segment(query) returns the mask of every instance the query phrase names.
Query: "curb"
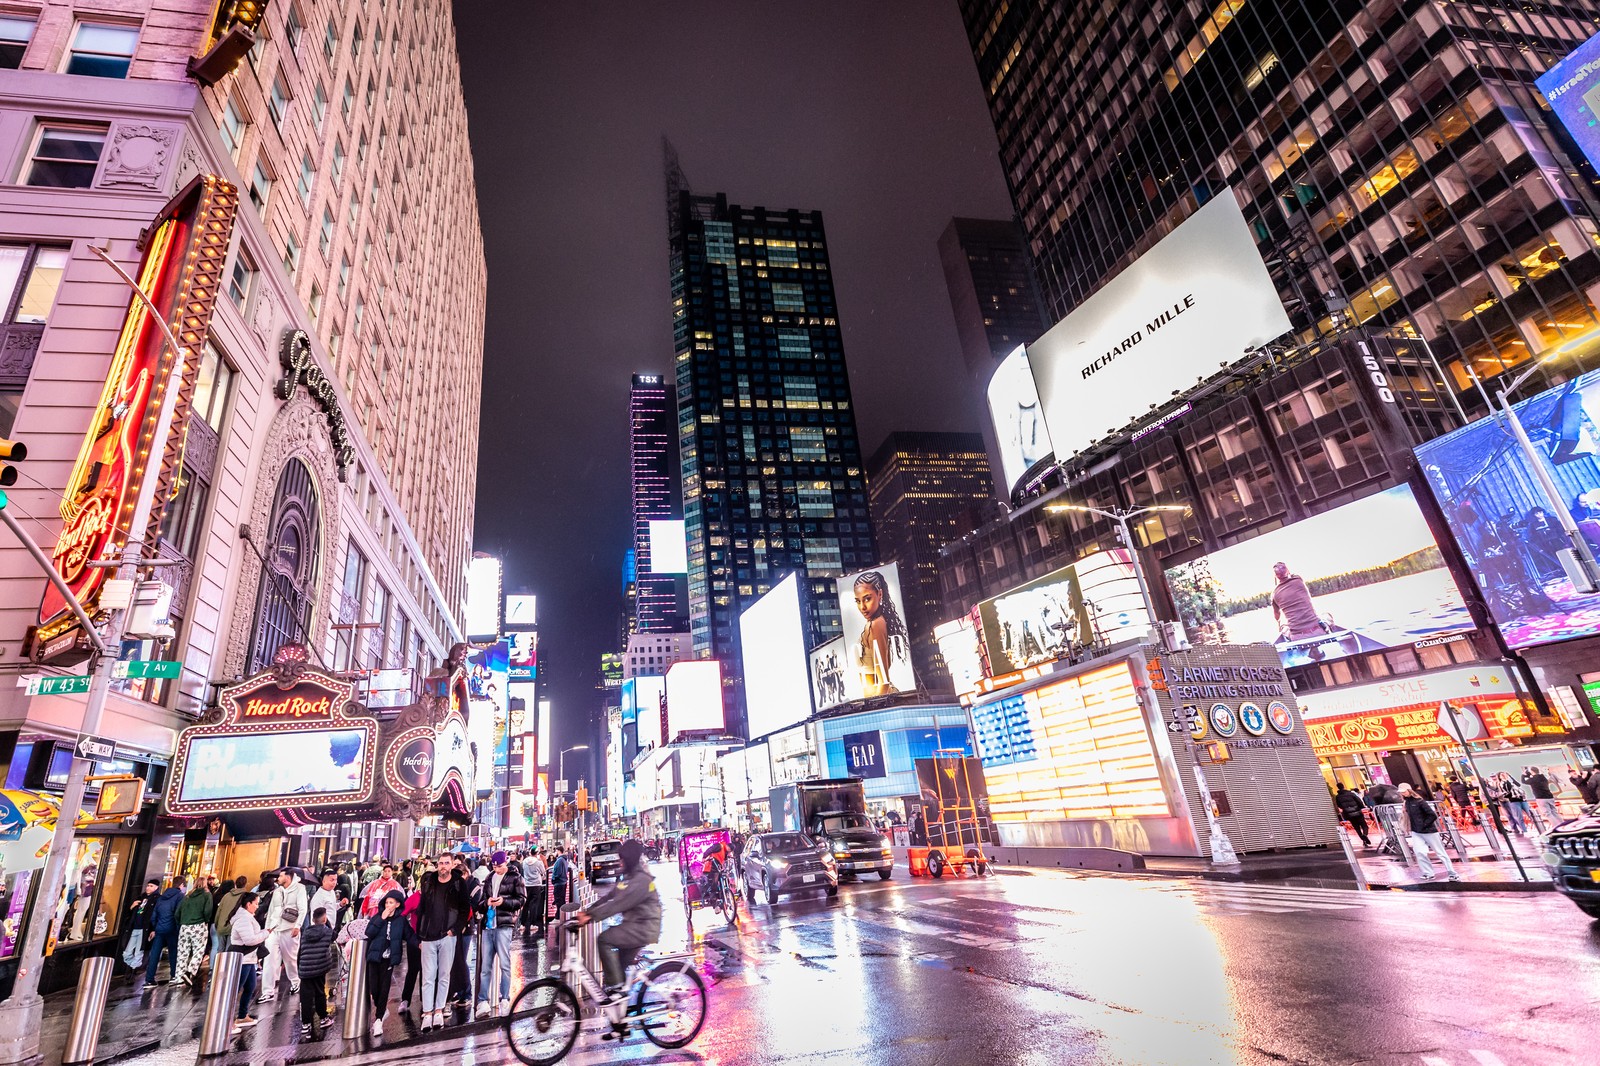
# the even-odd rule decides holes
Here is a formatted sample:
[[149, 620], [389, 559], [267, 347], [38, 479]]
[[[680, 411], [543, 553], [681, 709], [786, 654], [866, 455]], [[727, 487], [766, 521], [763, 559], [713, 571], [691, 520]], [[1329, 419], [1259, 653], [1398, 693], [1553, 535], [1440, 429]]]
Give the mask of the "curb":
[[[1071, 872], [1121, 877], [1156, 877], [1180, 879], [1195, 879], [1227, 884], [1334, 889], [1363, 891], [1352, 878], [1323, 878], [1302, 875], [1245, 877], [1236, 873], [1202, 869], [1178, 870], [1153, 867], [1130, 873], [1069, 868], [1000, 866], [992, 868], [997, 874], [1030, 876], [1055, 872]], [[1554, 883], [1547, 881], [1485, 881], [1386, 883], [1369, 881], [1366, 891], [1395, 891], [1451, 893], [1494, 893], [1523, 894], [1555, 892]]]

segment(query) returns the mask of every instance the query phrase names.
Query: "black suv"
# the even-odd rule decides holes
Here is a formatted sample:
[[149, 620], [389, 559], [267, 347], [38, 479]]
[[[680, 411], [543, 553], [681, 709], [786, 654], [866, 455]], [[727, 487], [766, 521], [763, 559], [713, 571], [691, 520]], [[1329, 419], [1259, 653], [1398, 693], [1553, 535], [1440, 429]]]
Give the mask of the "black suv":
[[1600, 806], [1585, 807], [1583, 814], [1558, 826], [1549, 833], [1545, 844], [1544, 861], [1551, 871], [1555, 889], [1569, 897], [1586, 915], [1600, 920]]

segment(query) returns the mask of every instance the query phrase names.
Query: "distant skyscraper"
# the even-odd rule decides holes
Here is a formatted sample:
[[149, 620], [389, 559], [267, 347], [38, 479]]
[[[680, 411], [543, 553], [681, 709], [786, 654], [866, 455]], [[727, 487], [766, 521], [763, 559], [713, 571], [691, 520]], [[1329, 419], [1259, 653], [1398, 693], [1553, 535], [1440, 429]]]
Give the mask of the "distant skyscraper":
[[633, 622], [628, 632], [683, 629], [686, 623], [681, 578], [653, 572], [650, 522], [679, 518], [677, 499], [676, 437], [676, 401], [666, 377], [658, 374], [635, 374], [632, 379], [630, 408], [631, 503], [633, 527], [633, 577], [632, 590]]
[[949, 675], [930, 633], [944, 618], [939, 575], [940, 549], [980, 524], [992, 505], [994, 489], [982, 438], [978, 434], [945, 432], [892, 432], [868, 463], [868, 480], [872, 518], [882, 563], [898, 562], [906, 616], [918, 676], [924, 688], [937, 691], [950, 689]]
[[739, 613], [792, 571], [804, 575], [811, 641], [816, 642], [840, 632], [834, 577], [876, 563], [858, 440], [823, 224], [820, 212], [739, 207], [722, 195], [698, 196], [691, 194], [669, 146], [667, 164], [671, 281], [675, 332], [679, 441], [688, 543], [688, 588], [695, 652], [720, 658], [734, 683], [728, 699], [730, 728], [745, 723], [738, 654]]
[[1050, 325], [1032, 272], [1024, 235], [1015, 221], [957, 218], [953, 218], [939, 239], [940, 256], [968, 372], [982, 389], [997, 364], [1019, 346], [1035, 341]]

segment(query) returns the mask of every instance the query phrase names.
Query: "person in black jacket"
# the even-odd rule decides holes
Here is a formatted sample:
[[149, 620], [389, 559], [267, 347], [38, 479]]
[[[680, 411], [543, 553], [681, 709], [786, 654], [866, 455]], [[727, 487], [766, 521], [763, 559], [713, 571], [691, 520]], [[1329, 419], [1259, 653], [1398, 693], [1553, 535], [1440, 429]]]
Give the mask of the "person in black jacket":
[[1432, 879], [1434, 872], [1429, 855], [1430, 851], [1441, 859], [1450, 881], [1460, 881], [1444, 845], [1440, 831], [1438, 815], [1432, 804], [1418, 795], [1409, 783], [1403, 783], [1398, 787], [1403, 799], [1406, 817], [1410, 827], [1410, 839], [1422, 879]]
[[178, 926], [178, 909], [184, 897], [187, 880], [182, 874], [173, 879], [171, 886], [157, 897], [152, 912], [153, 937], [146, 962], [146, 983], [155, 983], [158, 964], [164, 950], [167, 954], [170, 974], [174, 978], [178, 975], [177, 952]]
[[335, 952], [334, 941], [335, 934], [325, 907], [318, 907], [312, 911], [311, 923], [302, 930], [298, 950], [298, 971], [300, 979], [300, 998], [303, 1036], [313, 1036], [313, 1019], [319, 1028], [327, 1022], [329, 1014], [326, 992], [326, 974], [333, 968]]
[[417, 932], [420, 943], [422, 986], [421, 990], [422, 1010], [421, 1029], [425, 1031], [445, 1025], [445, 1010], [457, 935], [469, 915], [471, 902], [468, 879], [456, 870], [453, 861], [442, 857], [437, 870], [422, 876], [417, 919]]
[[402, 912], [405, 898], [401, 891], [394, 889], [384, 895], [378, 915], [370, 919], [367, 926], [367, 990], [373, 1013], [371, 1035], [380, 1037], [391, 987], [393, 969], [402, 959], [408, 924]]
[[490, 873], [482, 887], [482, 895], [475, 909], [483, 929], [479, 968], [479, 980], [477, 1018], [487, 1018], [494, 1008], [494, 999], [491, 995], [491, 981], [496, 959], [499, 963], [499, 1016], [507, 1016], [510, 1010], [511, 937], [526, 899], [526, 894], [520, 870], [510, 863], [506, 851], [495, 851], [490, 858]]
[[1360, 796], [1341, 782], [1333, 799], [1342, 819], [1346, 821], [1361, 839], [1364, 846], [1370, 849], [1372, 845], [1370, 840], [1365, 817], [1365, 805]]

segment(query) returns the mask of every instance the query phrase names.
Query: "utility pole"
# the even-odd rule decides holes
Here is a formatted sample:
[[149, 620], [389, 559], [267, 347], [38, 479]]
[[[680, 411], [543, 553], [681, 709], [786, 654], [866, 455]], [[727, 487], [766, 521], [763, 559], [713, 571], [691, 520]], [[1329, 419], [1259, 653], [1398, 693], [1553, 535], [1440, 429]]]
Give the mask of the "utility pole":
[[[81, 808], [90, 761], [74, 751], [47, 860], [34, 899], [11, 996], [0, 1007], [0, 1063], [26, 1062], [37, 1058], [43, 1002], [38, 992], [46, 940], [54, 920], [55, 902], [61, 895], [76, 819]], [[151, 298], [102, 248], [91, 245], [89, 250], [105, 262], [133, 292], [163, 336], [173, 353], [151, 442], [150, 456], [158, 456], [165, 450], [189, 355]], [[95, 734], [102, 718], [114, 664], [125, 632], [127, 610], [111, 610], [103, 630], [97, 635], [91, 626], [85, 630], [96, 648], [90, 669], [92, 679], [79, 732]], [[128, 527], [130, 538], [123, 548], [116, 572], [117, 579], [131, 582], [137, 578], [144, 543], [131, 539], [148, 528], [157, 480], [156, 471], [147, 467], [138, 489], [135, 506]], [[88, 620], [81, 606], [69, 592], [65, 597], [83, 624]]]

